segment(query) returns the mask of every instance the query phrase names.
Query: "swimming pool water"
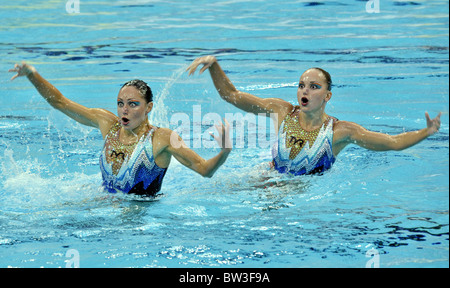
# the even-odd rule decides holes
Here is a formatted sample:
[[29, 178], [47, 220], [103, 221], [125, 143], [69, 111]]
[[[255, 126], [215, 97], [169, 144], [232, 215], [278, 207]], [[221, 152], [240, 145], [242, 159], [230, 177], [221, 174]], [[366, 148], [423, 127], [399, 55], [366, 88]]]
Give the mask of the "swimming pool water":
[[[380, 267], [448, 267], [449, 152], [448, 105], [448, 1], [380, 1], [380, 13], [366, 13], [366, 1], [80, 1], [80, 13], [68, 14], [65, 1], [20, 1], [0, 3], [0, 57], [0, 147], [0, 267], [65, 267], [71, 257], [67, 252], [74, 248], [79, 254], [81, 267], [363, 267], [374, 257], [365, 255], [374, 248], [379, 254]], [[233, 151], [228, 160], [212, 179], [204, 179], [173, 160], [163, 183], [163, 195], [154, 201], [139, 201], [125, 196], [104, 194], [97, 160], [103, 144], [100, 132], [80, 125], [51, 109], [24, 78], [10, 82], [7, 71], [17, 62], [26, 60], [69, 98], [89, 107], [101, 107], [116, 113], [115, 99], [121, 84], [135, 77], [149, 82], [156, 97], [152, 123], [177, 129], [177, 123], [169, 123], [175, 113], [185, 113], [193, 123], [199, 106], [202, 116], [209, 114], [243, 113], [220, 99], [208, 75], [189, 77], [183, 72], [194, 58], [210, 54], [215, 55], [237, 88], [262, 97], [278, 97], [295, 103], [298, 78], [309, 67], [318, 66], [330, 71], [335, 85], [327, 113], [340, 119], [356, 122], [371, 130], [392, 134], [425, 128], [425, 110], [433, 117], [443, 111], [441, 131], [419, 144], [401, 152], [371, 152], [352, 145], [341, 152], [333, 168], [322, 176], [289, 177], [266, 171], [263, 163], [270, 161], [270, 149], [246, 145]], [[218, 149], [194, 148], [204, 158], [213, 157]], [[189, 144], [193, 147], [196, 135], [191, 132]], [[201, 123], [203, 132], [210, 123]]]

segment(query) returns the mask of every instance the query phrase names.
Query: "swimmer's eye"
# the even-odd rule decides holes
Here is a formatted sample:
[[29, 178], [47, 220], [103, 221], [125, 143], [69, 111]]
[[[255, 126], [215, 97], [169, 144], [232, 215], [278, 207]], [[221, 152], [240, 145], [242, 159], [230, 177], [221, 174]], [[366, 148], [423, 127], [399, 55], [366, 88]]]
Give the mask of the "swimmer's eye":
[[[313, 90], [317, 89], [321, 89], [322, 87], [321, 85], [317, 84], [311, 84], [310, 87], [310, 89], [314, 89]], [[300, 83], [299, 86], [300, 89], [304, 89], [305, 88], [305, 84], [304, 83]]]
[[[129, 102], [129, 106], [132, 108], [139, 106], [141, 104], [138, 102]], [[120, 101], [117, 102], [118, 107], [122, 108], [125, 105], [124, 102]]]

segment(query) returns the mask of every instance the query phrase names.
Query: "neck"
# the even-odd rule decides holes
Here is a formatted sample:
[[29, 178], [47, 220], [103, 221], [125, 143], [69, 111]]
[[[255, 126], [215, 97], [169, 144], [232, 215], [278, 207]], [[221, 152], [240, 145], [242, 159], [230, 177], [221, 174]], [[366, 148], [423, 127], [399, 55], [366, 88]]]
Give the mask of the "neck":
[[126, 141], [127, 142], [134, 142], [138, 140], [146, 131], [150, 130], [151, 126], [148, 121], [143, 121], [139, 126], [131, 130], [130, 129], [126, 129], [122, 126], [122, 131], [121, 136], [122, 134], [122, 139]]
[[313, 112], [304, 112], [300, 110], [298, 117], [302, 126], [305, 130], [313, 130], [318, 128], [322, 126], [327, 117], [323, 109]]

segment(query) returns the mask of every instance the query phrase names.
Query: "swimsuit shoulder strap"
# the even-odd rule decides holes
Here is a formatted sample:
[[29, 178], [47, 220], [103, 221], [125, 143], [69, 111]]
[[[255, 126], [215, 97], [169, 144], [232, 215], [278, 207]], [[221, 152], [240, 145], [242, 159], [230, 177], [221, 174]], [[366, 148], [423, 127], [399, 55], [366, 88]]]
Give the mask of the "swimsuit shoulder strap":
[[145, 137], [146, 141], [148, 138], [148, 140], [152, 139], [154, 134], [160, 127], [152, 126], [152, 127], [148, 133], [149, 134]]
[[294, 106], [292, 110], [288, 115], [288, 116], [293, 117], [294, 117], [294, 116], [298, 109], [300, 109], [300, 107], [298, 106]]
[[333, 130], [334, 128], [334, 127], [337, 121], [338, 123], [339, 119], [336, 119], [338, 118], [331, 116], [327, 116], [330, 118], [326, 121], [330, 122], [328, 121], [334, 121], [332, 122], [333, 126]]
[[147, 132], [145, 133], [148, 134], [144, 136], [138, 141], [143, 141], [144, 146], [147, 147], [144, 149], [147, 149], [152, 148], [150, 149], [152, 152], [152, 157], [153, 155], [153, 138], [154, 134], [159, 128], [160, 127], [152, 126], [152, 128]]

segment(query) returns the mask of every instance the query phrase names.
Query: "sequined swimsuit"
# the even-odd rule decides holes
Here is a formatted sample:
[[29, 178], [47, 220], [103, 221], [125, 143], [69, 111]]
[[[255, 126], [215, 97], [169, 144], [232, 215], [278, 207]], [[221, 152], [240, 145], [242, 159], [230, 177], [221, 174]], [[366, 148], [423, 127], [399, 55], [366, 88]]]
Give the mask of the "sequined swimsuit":
[[321, 127], [312, 131], [307, 131], [302, 128], [295, 113], [298, 107], [285, 117], [281, 125], [278, 135], [278, 140], [275, 144], [272, 150], [274, 168], [281, 173], [288, 173], [297, 175], [321, 173], [330, 168], [335, 161], [335, 158], [332, 151], [333, 131], [334, 122], [338, 119], [328, 116]]
[[103, 186], [111, 193], [123, 192], [129, 194], [135, 194], [149, 196], [153, 196], [160, 191], [163, 178], [168, 168], [161, 168], [157, 166], [154, 160], [153, 153], [152, 137], [155, 131], [153, 129], [144, 134], [138, 142], [128, 145], [122, 144], [119, 139], [119, 133], [122, 126], [117, 122], [110, 130], [106, 136], [103, 150], [100, 159], [100, 167], [103, 179]]

